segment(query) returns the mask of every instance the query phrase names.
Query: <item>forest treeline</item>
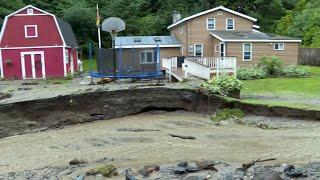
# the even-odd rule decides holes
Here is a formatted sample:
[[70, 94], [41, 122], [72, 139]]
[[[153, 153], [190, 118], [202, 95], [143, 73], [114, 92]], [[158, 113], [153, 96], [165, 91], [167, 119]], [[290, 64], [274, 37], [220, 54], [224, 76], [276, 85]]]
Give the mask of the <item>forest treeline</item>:
[[[172, 21], [172, 14], [175, 10], [181, 12], [183, 17], [203, 11], [221, 5], [223, 5], [234, 10], [241, 12], [258, 19], [257, 25], [261, 26], [260, 31], [294, 37], [303, 39], [303, 46], [310, 47], [320, 47], [320, 0], [0, 0], [0, 22], [2, 26], [4, 17], [8, 14], [26, 5], [30, 4], [54, 14], [70, 23], [81, 46], [86, 49], [88, 42], [97, 42], [97, 30], [95, 25], [96, 11], [96, 4], [99, 4], [101, 16], [103, 19], [108, 17], [115, 16], [122, 18], [127, 23], [127, 30], [119, 35], [169, 35], [167, 27]], [[110, 42], [110, 37], [107, 33], [103, 33], [103, 39], [104, 47], [109, 46]]]

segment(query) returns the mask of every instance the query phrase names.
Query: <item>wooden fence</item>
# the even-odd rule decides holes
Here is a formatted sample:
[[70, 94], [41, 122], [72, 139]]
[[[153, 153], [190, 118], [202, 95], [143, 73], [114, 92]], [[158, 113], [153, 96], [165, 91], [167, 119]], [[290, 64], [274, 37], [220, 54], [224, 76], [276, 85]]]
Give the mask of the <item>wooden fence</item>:
[[316, 66], [320, 66], [320, 48], [300, 48], [299, 53], [299, 64], [304, 65]]

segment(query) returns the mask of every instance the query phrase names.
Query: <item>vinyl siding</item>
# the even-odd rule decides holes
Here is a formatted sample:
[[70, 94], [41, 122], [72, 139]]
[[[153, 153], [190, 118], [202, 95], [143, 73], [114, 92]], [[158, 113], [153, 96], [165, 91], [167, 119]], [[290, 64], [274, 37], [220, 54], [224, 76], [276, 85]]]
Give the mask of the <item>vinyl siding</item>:
[[285, 49], [281, 51], [274, 50], [274, 43], [262, 42], [256, 43], [258, 42], [252, 43], [252, 61], [243, 61], [243, 53], [242, 49], [243, 47], [243, 43], [239, 42], [235, 42], [237, 43], [226, 43], [226, 56], [237, 57], [238, 65], [239, 66], [243, 67], [254, 66], [258, 64], [259, 60], [265, 56], [276, 56], [282, 59], [286, 64], [295, 65], [298, 63], [298, 58], [300, 43], [284, 43]]

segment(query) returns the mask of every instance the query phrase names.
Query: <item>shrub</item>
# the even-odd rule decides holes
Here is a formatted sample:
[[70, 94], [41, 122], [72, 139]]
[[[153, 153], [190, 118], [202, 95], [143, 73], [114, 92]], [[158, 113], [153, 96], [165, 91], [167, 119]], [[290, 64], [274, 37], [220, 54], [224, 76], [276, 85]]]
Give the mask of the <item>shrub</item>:
[[219, 110], [215, 116], [210, 116], [210, 119], [215, 122], [221, 122], [219, 121], [227, 120], [233, 118], [243, 118], [245, 114], [244, 113], [242, 110], [238, 109], [227, 109], [229, 108], [225, 109]]
[[258, 67], [265, 69], [269, 75], [279, 75], [284, 65], [283, 60], [275, 56], [271, 56], [273, 57], [264, 57], [259, 60]]
[[239, 69], [237, 73], [237, 78], [241, 80], [245, 80], [262, 79], [267, 78], [268, 74], [265, 69], [261, 68], [241, 68], [243, 69]]
[[292, 66], [284, 66], [281, 71], [280, 74], [284, 76], [291, 77], [302, 77], [309, 76], [310, 74], [308, 70], [308, 68], [299, 66], [295, 66], [291, 65]]
[[239, 90], [241, 90], [243, 86], [243, 84], [241, 81], [234, 77], [228, 76], [222, 76], [218, 78], [214, 78], [208, 81], [206, 81], [200, 86], [206, 89], [210, 92], [216, 94], [224, 95], [224, 96], [228, 95], [233, 92]]

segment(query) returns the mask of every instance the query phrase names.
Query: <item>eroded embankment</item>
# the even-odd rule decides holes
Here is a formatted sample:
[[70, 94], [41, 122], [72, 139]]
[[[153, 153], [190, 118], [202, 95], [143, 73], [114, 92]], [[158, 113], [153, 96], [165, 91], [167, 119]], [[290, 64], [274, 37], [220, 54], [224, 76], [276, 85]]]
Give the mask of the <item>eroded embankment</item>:
[[273, 116], [282, 116], [297, 117], [305, 119], [320, 119], [320, 112], [316, 111], [295, 109], [283, 107], [271, 107], [263, 105], [258, 105], [248, 104], [237, 101], [226, 100], [216, 96], [211, 96], [205, 95], [197, 91], [182, 89], [156, 88], [144, 88], [140, 89], [132, 89], [113, 91], [99, 91], [76, 95], [62, 96], [52, 98], [21, 102], [14, 103], [0, 106], [0, 138], [32, 131], [36, 131], [51, 128], [59, 128], [68, 125], [106, 119], [116, 118], [156, 109], [167, 110], [174, 110], [181, 109], [193, 112], [208, 114], [214, 114], [218, 108], [239, 108], [250, 114]]

